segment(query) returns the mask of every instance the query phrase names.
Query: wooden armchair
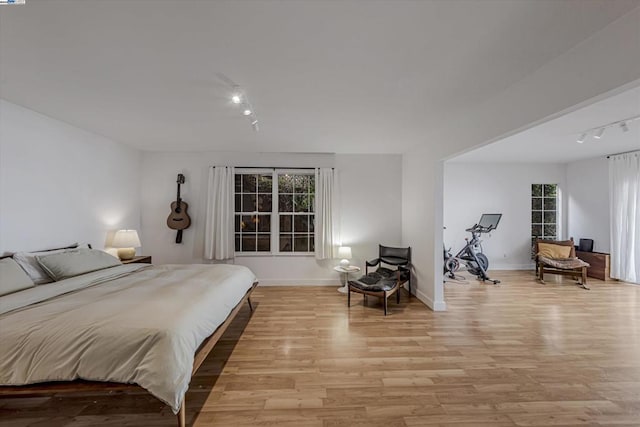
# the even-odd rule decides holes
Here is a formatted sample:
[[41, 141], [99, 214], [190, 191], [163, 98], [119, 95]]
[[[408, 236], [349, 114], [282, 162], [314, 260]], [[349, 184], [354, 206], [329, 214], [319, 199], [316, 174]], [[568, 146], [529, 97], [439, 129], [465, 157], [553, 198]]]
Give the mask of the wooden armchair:
[[[568, 239], [570, 240], [560, 241], [552, 240], [536, 239], [534, 251], [535, 251], [536, 276], [544, 285], [544, 274], [546, 273], [569, 276], [575, 279], [585, 289], [590, 289], [587, 285], [587, 269], [590, 265], [576, 257], [575, 248], [573, 238]], [[550, 245], [547, 247], [556, 252], [554, 247], [569, 247], [568, 256], [555, 256], [552, 254], [541, 253], [541, 244]], [[566, 248], [563, 252], [567, 253]]]
[[[379, 245], [379, 257], [373, 260], [366, 261], [365, 275], [358, 279], [354, 280], [348, 282], [348, 306], [350, 306], [351, 292], [362, 293], [365, 299], [367, 295], [379, 297], [383, 299], [384, 314], [387, 315], [387, 300], [390, 295], [396, 294], [397, 303], [401, 302], [399, 291], [402, 285], [408, 282], [409, 288], [409, 296], [411, 296], [411, 248], [396, 248]], [[377, 266], [377, 270], [370, 273], [368, 268]], [[391, 269], [386, 267], [381, 264], [385, 264], [397, 268]]]

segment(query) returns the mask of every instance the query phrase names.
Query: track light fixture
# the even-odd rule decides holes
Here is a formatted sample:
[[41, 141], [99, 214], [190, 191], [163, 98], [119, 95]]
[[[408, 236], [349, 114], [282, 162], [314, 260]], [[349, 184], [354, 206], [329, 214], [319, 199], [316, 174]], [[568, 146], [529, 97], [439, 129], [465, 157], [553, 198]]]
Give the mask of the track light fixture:
[[[249, 118], [252, 126], [255, 131], [258, 131], [258, 127], [257, 125], [258, 121], [254, 111], [245, 93], [240, 86], [233, 84], [233, 91], [230, 97], [231, 103], [238, 106], [242, 107], [242, 115]], [[224, 81], [229, 81], [231, 80], [225, 77]]]
[[585, 141], [589, 134], [592, 134], [594, 139], [602, 139], [605, 132], [608, 128], [614, 127], [618, 127], [624, 132], [629, 132], [629, 124], [632, 122], [640, 119], [640, 115], [635, 115], [637, 116], [630, 117], [603, 125], [596, 127], [588, 129], [581, 133], [580, 134], [576, 141], [581, 144]]

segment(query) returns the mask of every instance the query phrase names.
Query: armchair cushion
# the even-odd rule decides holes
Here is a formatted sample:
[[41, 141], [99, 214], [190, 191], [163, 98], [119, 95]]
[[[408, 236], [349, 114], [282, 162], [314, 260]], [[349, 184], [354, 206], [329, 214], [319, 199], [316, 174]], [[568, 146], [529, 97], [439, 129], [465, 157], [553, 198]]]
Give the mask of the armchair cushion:
[[549, 243], [538, 243], [538, 256], [541, 257], [556, 259], [566, 259], [570, 258], [571, 251], [571, 247], [564, 245], [560, 245]]
[[539, 251], [539, 245], [545, 243], [556, 245], [565, 246], [570, 247], [570, 251], [569, 258], [575, 258], [576, 256], [573, 238], [571, 238], [568, 240], [560, 241], [544, 239], [536, 239], [535, 244], [535, 248], [534, 253], [537, 255]]
[[547, 266], [554, 268], [565, 270], [578, 269], [584, 267], [590, 267], [590, 264], [583, 261], [578, 258], [569, 258], [563, 259], [553, 258], [549, 258], [539, 254], [539, 262]]

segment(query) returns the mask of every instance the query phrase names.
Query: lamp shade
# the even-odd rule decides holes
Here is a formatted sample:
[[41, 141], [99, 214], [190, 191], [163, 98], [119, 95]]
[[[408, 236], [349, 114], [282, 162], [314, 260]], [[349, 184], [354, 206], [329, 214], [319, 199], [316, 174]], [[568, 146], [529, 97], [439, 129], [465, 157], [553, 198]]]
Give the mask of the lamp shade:
[[352, 257], [351, 247], [344, 246], [340, 246], [338, 250], [338, 258], [347, 259], [351, 259]]
[[141, 243], [136, 230], [118, 230], [113, 238], [112, 247], [119, 248], [131, 248], [140, 247]]

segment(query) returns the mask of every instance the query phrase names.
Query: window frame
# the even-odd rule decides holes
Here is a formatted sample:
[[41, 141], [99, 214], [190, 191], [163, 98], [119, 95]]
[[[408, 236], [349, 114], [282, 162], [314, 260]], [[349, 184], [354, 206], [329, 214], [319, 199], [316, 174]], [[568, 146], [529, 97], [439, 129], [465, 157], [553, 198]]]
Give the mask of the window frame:
[[[236, 175], [240, 174], [263, 175], [271, 175], [272, 179], [272, 192], [271, 190], [272, 201], [271, 212], [262, 212], [262, 214], [270, 214], [271, 218], [270, 230], [270, 245], [271, 251], [255, 251], [251, 252], [245, 251], [234, 251], [236, 257], [262, 257], [266, 256], [299, 257], [310, 257], [315, 255], [315, 251], [301, 252], [281, 252], [279, 239], [280, 237], [280, 220], [278, 179], [279, 175], [306, 175], [315, 176], [315, 169], [287, 168], [257, 168], [236, 168], [234, 172], [234, 180]], [[315, 191], [314, 193], [314, 202], [312, 211], [305, 214], [313, 216], [314, 231], [316, 218], [315, 205]], [[238, 212], [235, 211], [235, 201], [234, 204], [234, 218]], [[235, 236], [236, 232], [234, 227], [234, 247], [235, 245]], [[261, 212], [255, 212], [251, 214], [261, 214]], [[315, 235], [315, 231], [308, 234]], [[234, 186], [234, 199], [236, 194]], [[245, 212], [241, 212], [241, 214], [250, 214]], [[295, 216], [295, 211], [290, 214]], [[316, 183], [314, 181], [314, 189]]]
[[[555, 234], [552, 239], [560, 240], [561, 232], [561, 191], [559, 183], [531, 183], [530, 190], [530, 234], [532, 245], [532, 256], [536, 256], [533, 253], [534, 244], [537, 238], [544, 239], [548, 239], [552, 236], [545, 233], [545, 225], [549, 225], [553, 224], [555, 227]], [[545, 193], [545, 186], [550, 185], [555, 186], [555, 197], [547, 197]], [[555, 209], [545, 209], [545, 199], [551, 199], [555, 200]], [[551, 213], [552, 211], [555, 215], [555, 220], [553, 223], [545, 222], [545, 213]], [[541, 186], [541, 192], [540, 196], [535, 196], [533, 193], [533, 189], [535, 185]], [[534, 225], [541, 227], [541, 236], [535, 236], [533, 230]], [[534, 199], [540, 199], [541, 204], [540, 209], [534, 209]], [[539, 213], [541, 217], [541, 222], [534, 222], [533, 217], [534, 213]]]

